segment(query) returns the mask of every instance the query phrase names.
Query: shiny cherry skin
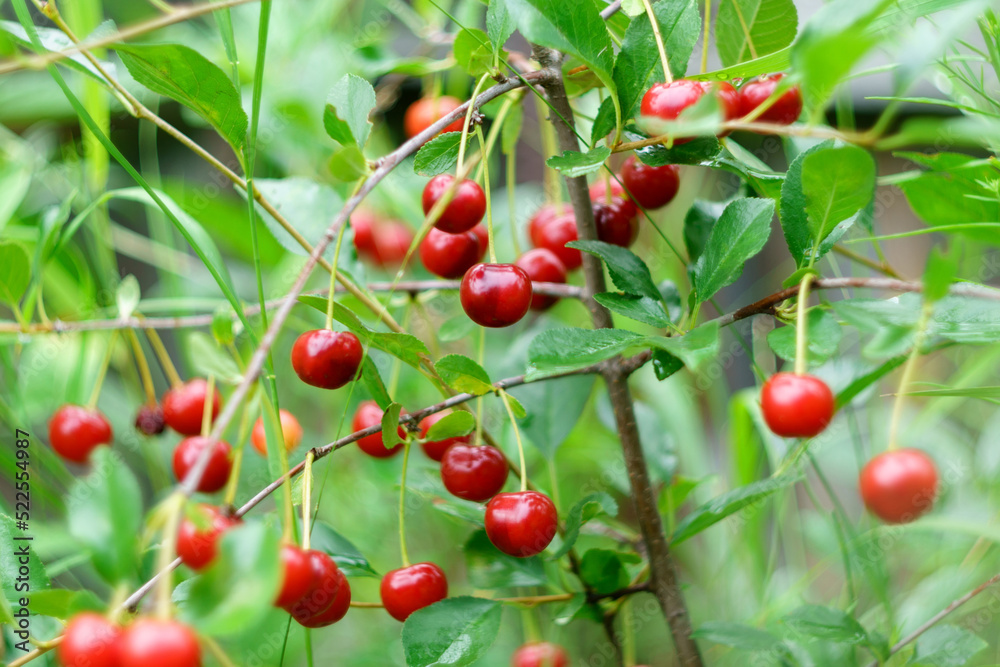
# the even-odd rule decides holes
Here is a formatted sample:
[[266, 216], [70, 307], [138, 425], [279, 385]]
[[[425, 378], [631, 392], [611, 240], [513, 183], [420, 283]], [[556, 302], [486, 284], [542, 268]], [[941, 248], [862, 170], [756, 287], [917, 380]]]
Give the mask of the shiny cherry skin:
[[[207, 381], [202, 378], [195, 378], [178, 387], [172, 388], [165, 393], [162, 400], [163, 415], [167, 425], [177, 432], [183, 435], [197, 435], [201, 432], [203, 416], [208, 387]], [[212, 422], [218, 416], [221, 406], [221, 396], [216, 388], [212, 400], [211, 416]]]
[[274, 602], [275, 606], [289, 610], [315, 588], [317, 583], [313, 566], [309, 552], [294, 545], [287, 544], [282, 546], [280, 553], [283, 574], [281, 587]]
[[173, 468], [175, 476], [178, 481], [183, 480], [196, 463], [205, 447], [212, 447], [212, 453], [196, 491], [207, 493], [212, 493], [220, 490], [226, 485], [232, 469], [231, 446], [224, 441], [213, 442], [200, 436], [192, 436], [180, 442], [174, 452], [173, 459]]
[[512, 264], [479, 263], [470, 268], [463, 277], [460, 288], [460, 300], [464, 311], [473, 321], [485, 327], [497, 328], [509, 326], [519, 321], [528, 311], [532, 296], [531, 280], [524, 270]]
[[158, 405], [144, 405], [139, 408], [135, 420], [135, 426], [138, 431], [143, 434], [149, 436], [159, 435], [165, 430], [166, 426], [162, 408]]
[[475, 446], [464, 444], [456, 444], [446, 451], [441, 462], [441, 475], [444, 485], [449, 492], [457, 497], [474, 502], [485, 502], [501, 491], [508, 477], [509, 465], [501, 451], [489, 445]]
[[[435, 224], [435, 228], [447, 233], [456, 234], [468, 231], [480, 223], [486, 212], [486, 203], [485, 194], [479, 185], [470, 179], [464, 179], [458, 185], [451, 200], [445, 207]], [[425, 186], [422, 196], [422, 206], [424, 214], [427, 215], [455, 181], [455, 177], [448, 174], [441, 174], [431, 179]]]
[[447, 579], [441, 568], [432, 563], [424, 562], [388, 572], [381, 580], [380, 591], [381, 600], [386, 610], [394, 619], [403, 622], [414, 612], [446, 598], [448, 593]]
[[354, 231], [354, 245], [359, 257], [367, 260], [382, 268], [393, 268], [401, 263], [414, 239], [414, 234], [407, 226], [396, 220], [381, 220], [369, 211], [357, 211], [350, 219], [351, 226]]
[[611, 199], [628, 197], [625, 186], [617, 180], [613, 178], [608, 179], [600, 178], [589, 187], [589, 193], [591, 201], [595, 203], [600, 202], [605, 202]]
[[554, 219], [566, 215], [573, 216], [573, 211], [571, 206], [565, 203], [560, 204], [548, 203], [539, 208], [529, 221], [529, 236], [533, 246], [540, 247], [540, 235], [541, 229]]
[[[438, 441], [423, 441], [421, 444], [423, 450], [428, 457], [435, 461], [440, 461], [449, 447], [456, 444], [464, 444], [468, 443], [468, 436], [458, 436]], [[419, 424], [421, 440], [426, 438], [428, 432], [433, 425], [451, 413], [443, 411], [428, 416], [421, 420]]]
[[480, 261], [488, 245], [482, 241], [478, 230], [482, 229], [485, 235], [485, 228], [478, 226], [464, 233], [452, 234], [432, 228], [421, 243], [419, 249], [420, 258], [424, 266], [429, 272], [442, 278], [451, 279], [460, 278], [473, 265]]
[[536, 247], [544, 248], [554, 253], [568, 270], [577, 269], [582, 263], [582, 256], [580, 250], [565, 247], [566, 243], [578, 240], [578, 232], [574, 215], [570, 213], [565, 215], [553, 217], [545, 226], [540, 226], [533, 241]]
[[188, 627], [176, 621], [150, 618], [141, 618], [126, 629], [119, 644], [120, 667], [201, 667], [201, 652], [195, 633]]
[[[408, 138], [412, 138], [426, 129], [435, 122], [453, 111], [461, 105], [461, 101], [451, 96], [441, 96], [434, 98], [428, 97], [422, 98], [411, 104], [404, 115], [404, 129]], [[463, 128], [464, 118], [460, 118], [446, 127], [442, 132], [461, 132]]]
[[938, 489], [938, 472], [932, 459], [925, 452], [915, 449], [905, 448], [885, 452], [871, 459], [862, 470], [859, 480], [860, 492], [867, 509], [887, 523], [894, 524], [908, 523], [920, 517], [932, 508]]
[[119, 645], [121, 630], [102, 615], [92, 612], [84, 612], [73, 617], [65, 628], [62, 641], [57, 650], [60, 665], [67, 667], [119, 667]]
[[610, 203], [604, 202], [593, 203], [593, 209], [598, 239], [603, 242], [627, 248], [633, 244], [638, 236], [639, 222], [634, 204], [621, 198], [615, 198]]
[[293, 346], [291, 353], [291, 361], [293, 369], [302, 381], [312, 386], [325, 389], [338, 389], [357, 377], [363, 356], [363, 348], [358, 338], [353, 333], [319, 329], [305, 332], [298, 337]]
[[761, 396], [761, 407], [764, 418], [770, 429], [777, 435], [784, 437], [812, 437], [823, 431], [831, 421], [834, 413], [835, 403], [833, 394], [825, 382], [814, 376], [782, 372], [774, 375], [763, 385]]
[[199, 509], [202, 515], [199, 524], [187, 517], [182, 521], [177, 534], [176, 553], [191, 570], [199, 571], [207, 567], [217, 557], [219, 540], [226, 531], [239, 524], [239, 520], [225, 515], [217, 507], [202, 504]]
[[547, 642], [530, 642], [523, 645], [513, 654], [511, 662], [512, 667], [566, 667], [570, 664], [568, 657], [563, 647]]
[[633, 155], [628, 158], [622, 167], [620, 175], [625, 187], [635, 200], [645, 209], [657, 209], [664, 206], [674, 199], [679, 189], [679, 168], [675, 165], [650, 166], [641, 162]]
[[342, 619], [349, 610], [351, 599], [351, 589], [348, 581], [342, 571], [338, 570], [336, 574], [337, 580], [337, 589], [333, 600], [326, 610], [313, 616], [299, 621], [302, 626], [309, 628], [319, 628], [328, 626]]
[[[352, 430], [356, 432], [380, 424], [384, 413], [375, 401], [368, 400], [360, 403], [352, 420]], [[388, 458], [393, 456], [403, 449], [403, 444], [398, 444], [391, 448], [386, 448], [383, 443], [382, 432], [378, 430], [376, 433], [364, 437], [357, 441], [360, 449], [370, 456], [377, 458]], [[405, 437], [405, 430], [399, 426], [398, 433], [401, 438]]]
[[[299, 445], [303, 436], [303, 430], [295, 415], [284, 409], [279, 409], [279, 417], [283, 439], [286, 451], [292, 451]], [[251, 436], [251, 442], [254, 448], [263, 456], [267, 456], [266, 428], [262, 417], [258, 417], [254, 425]]]
[[49, 422], [49, 438], [52, 449], [65, 460], [77, 463], [86, 463], [93, 449], [101, 445], [110, 445], [113, 438], [112, 428], [106, 418], [99, 411], [72, 404], [65, 404], [54, 413]]
[[301, 624], [326, 611], [334, 602], [340, 587], [340, 570], [330, 556], [319, 550], [307, 550], [307, 554], [313, 574], [313, 585], [307, 593], [296, 602], [292, 604], [289, 610], [293, 617]]
[[[526, 252], [515, 261], [515, 265], [523, 269], [533, 283], [540, 282], [565, 284], [567, 279], [567, 269], [555, 254], [544, 248], [535, 248]], [[529, 309], [541, 311], [548, 308], [558, 301], [558, 297], [533, 293]]]
[[[668, 83], [656, 84], [644, 94], [640, 107], [642, 115], [659, 117], [665, 120], [676, 120], [683, 111], [696, 103], [706, 92], [713, 91], [717, 97], [723, 119], [728, 121], [739, 116], [739, 99], [737, 91], [730, 84], [723, 82], [712, 84], [683, 79], [678, 79]], [[674, 139], [675, 144], [685, 143], [691, 140], [691, 136]]]
[[493, 497], [486, 506], [485, 527], [488, 538], [501, 552], [517, 557], [530, 557], [543, 551], [548, 545], [556, 534], [558, 521], [556, 507], [546, 495], [533, 491], [516, 492], [501, 493]]
[[[796, 86], [789, 89], [784, 93], [756, 119], [757, 121], [788, 125], [794, 123], [801, 114], [803, 106], [800, 88]], [[739, 90], [740, 116], [745, 116], [761, 106], [774, 92], [784, 74], [774, 74], [751, 81], [743, 84]]]

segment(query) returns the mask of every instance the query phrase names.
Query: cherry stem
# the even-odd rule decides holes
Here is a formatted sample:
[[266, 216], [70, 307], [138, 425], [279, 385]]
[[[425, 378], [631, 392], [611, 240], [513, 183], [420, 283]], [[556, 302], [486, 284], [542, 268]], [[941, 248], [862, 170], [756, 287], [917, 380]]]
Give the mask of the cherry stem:
[[236, 494], [238, 488], [239, 476], [246, 445], [250, 430], [250, 423], [249, 404], [245, 404], [240, 422], [239, 433], [236, 443], [236, 451], [234, 455], [233, 465], [224, 495], [224, 504], [231, 507], [234, 503]]
[[506, 182], [510, 231], [515, 255], [520, 256], [521, 250], [517, 232], [516, 217], [516, 144], [507, 156], [506, 167]]
[[[475, 110], [475, 104], [469, 104], [466, 113], [460, 140], [459, 152], [457, 164], [457, 172], [462, 172], [463, 170], [465, 156], [472, 116]], [[490, 78], [490, 73], [485, 73], [479, 80], [470, 99], [475, 100], [477, 99], [486, 81]]]
[[622, 656], [624, 667], [634, 667], [636, 663], [636, 645], [633, 621], [632, 606], [627, 598], [623, 602], [621, 609], [622, 641]]
[[[390, 397], [394, 397], [396, 394], [401, 373], [402, 363], [398, 357], [394, 357], [392, 363], [390, 382], [387, 390]], [[404, 329], [409, 329], [412, 313], [414, 300], [411, 296], [407, 301], [404, 313], [402, 325]]]
[[707, 71], [708, 63], [708, 55], [710, 38], [711, 18], [711, 12], [712, 0], [705, 0], [704, 28], [700, 70], [703, 75]]
[[145, 328], [144, 330], [158, 360], [172, 388], [182, 386], [183, 382], [172, 361], [160, 337], [154, 328]]
[[404, 443], [404, 452], [402, 466], [400, 495], [399, 506], [399, 538], [402, 562], [404, 567], [408, 567], [411, 565], [408, 555], [405, 536], [405, 509], [406, 483], [409, 453], [410, 451], [410, 438], [407, 438]]
[[[331, 267], [329, 289], [328, 302], [325, 328], [332, 331], [333, 316], [335, 305], [335, 289], [337, 277], [337, 271], [344, 233], [346, 224], [341, 224], [337, 233], [337, 239], [334, 252], [333, 262]], [[365, 180], [365, 178], [359, 179], [352, 193], [352, 197], [356, 195]]]
[[215, 658], [218, 663], [224, 667], [235, 667], [235, 665], [229, 658], [219, 644], [212, 639], [206, 636], [200, 638]]
[[673, 80], [665, 47], [659, 24], [654, 12], [650, 0], [642, 0], [647, 15], [649, 19], [657, 46], [664, 74], [665, 83], [671, 84]]
[[310, 536], [311, 490], [313, 478], [312, 467], [314, 456], [314, 451], [310, 450], [306, 455], [303, 472], [302, 501], [302, 547], [306, 550], [310, 549]]
[[[546, 106], [540, 95], [536, 100], [536, 107], [539, 120], [539, 129], [542, 146], [543, 160], [547, 162], [548, 158], [557, 154], [556, 139], [553, 124], [540, 121], [546, 115]], [[546, 165], [544, 169], [544, 188], [547, 199], [558, 206], [563, 203], [561, 186], [558, 172]]]
[[911, 383], [915, 372], [916, 362], [921, 353], [920, 349], [926, 335], [926, 329], [934, 308], [931, 303], [925, 302], [922, 307], [921, 314], [916, 327], [916, 333], [911, 351], [903, 371], [895, 399], [890, 424], [888, 450], [894, 450], [898, 448], [898, 431], [901, 420], [903, 405], [908, 388]]
[[215, 386], [215, 379], [214, 375], [209, 375], [207, 383], [205, 398], [203, 405], [203, 411], [201, 429], [201, 437], [207, 438], [211, 429], [214, 404]]
[[527, 478], [525, 460], [524, 448], [522, 440], [515, 416], [511, 407], [509, 401], [506, 391], [500, 390], [500, 395], [510, 419], [513, 429], [518, 449], [519, 460], [521, 475], [521, 482], [520, 489], [524, 493], [527, 489]]
[[101, 389], [109, 368], [115, 345], [118, 335], [118, 330], [114, 330], [111, 336], [94, 385], [86, 407], [91, 410], [95, 409], [99, 398]]
[[175, 491], [166, 503], [166, 510], [167, 516], [163, 532], [163, 541], [158, 557], [158, 571], [162, 573], [157, 583], [156, 613], [161, 620], [169, 620], [172, 615], [172, 579], [171, 564], [175, 558], [177, 534], [187, 498], [181, 491]]
[[155, 391], [155, 387], [147, 360], [141, 346], [138, 336], [133, 329], [128, 329], [128, 336], [139, 371], [144, 391], [146, 397], [147, 405], [154, 406], [158, 403]]
[[491, 263], [497, 263], [494, 241], [494, 235], [492, 219], [490, 178], [488, 164], [490, 155], [482, 133], [481, 126], [476, 126], [476, 133], [480, 143], [482, 155], [483, 183], [486, 205], [487, 230], [488, 234], [488, 248]]
[[797, 305], [796, 330], [796, 351], [794, 371], [798, 376], [806, 373], [808, 366], [807, 354], [808, 346], [807, 304], [810, 284], [815, 278], [814, 273], [807, 273], [803, 278], [800, 284]]

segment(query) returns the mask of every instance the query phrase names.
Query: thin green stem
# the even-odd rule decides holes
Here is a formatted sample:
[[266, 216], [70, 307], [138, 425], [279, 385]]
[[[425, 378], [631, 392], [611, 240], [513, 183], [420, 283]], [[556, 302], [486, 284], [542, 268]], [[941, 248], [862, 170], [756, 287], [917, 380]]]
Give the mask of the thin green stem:
[[908, 388], [912, 381], [916, 366], [917, 360], [921, 353], [920, 349], [925, 337], [927, 325], [932, 314], [933, 308], [932, 303], [924, 302], [917, 325], [916, 334], [911, 352], [906, 362], [894, 402], [889, 431], [889, 439], [888, 450], [898, 449], [898, 431], [902, 415], [903, 405]]
[[480, 126], [476, 126], [476, 133], [480, 143], [482, 154], [483, 183], [486, 202], [486, 212], [489, 256], [492, 263], [496, 263], [497, 259], [495, 249], [492, 219], [491, 194], [490, 178], [488, 164], [490, 155]]
[[521, 436], [514, 413], [510, 405], [506, 391], [500, 390], [500, 395], [510, 419], [514, 433], [518, 449], [519, 460], [521, 476], [521, 484], [520, 489], [522, 493], [527, 490], [527, 479], [524, 448]]
[[401, 482], [399, 505], [399, 539], [402, 562], [404, 567], [410, 567], [410, 562], [407, 550], [405, 532], [405, 510], [406, 482], [411, 439], [407, 438], [404, 444], [404, 452], [402, 465]]
[[158, 570], [161, 574], [157, 583], [156, 594], [156, 614], [160, 619], [169, 620], [172, 615], [172, 576], [170, 566], [175, 557], [177, 533], [179, 528], [186, 501], [184, 494], [179, 490], [174, 492], [165, 504], [166, 520], [163, 532], [163, 541], [157, 558]]
[[127, 333], [139, 371], [146, 399], [147, 405], [156, 406], [157, 402], [155, 387], [148, 362], [146, 358], [137, 334], [134, 329], [129, 329]]
[[302, 496], [302, 547], [307, 550], [310, 548], [311, 526], [310, 520], [311, 508], [311, 490], [313, 479], [312, 467], [314, 458], [314, 453], [311, 449], [306, 455], [303, 473]]
[[239, 427], [232, 469], [226, 487], [223, 504], [228, 506], [234, 504], [238, 487], [240, 472], [244, 455], [246, 450], [246, 444], [250, 431], [250, 418], [249, 403], [244, 406]]
[[707, 71], [711, 21], [711, 14], [712, 0], [705, 0], [705, 7], [702, 51], [701, 56], [700, 71], [703, 75]]
[[[467, 110], [461, 135], [457, 165], [457, 173], [462, 173], [463, 171], [466, 149], [472, 116], [475, 111], [475, 104], [470, 104]], [[487, 72], [479, 80], [470, 99], [475, 100], [479, 95], [486, 82], [490, 76]]]
[[118, 336], [118, 330], [114, 330], [111, 336], [96, 379], [90, 396], [87, 403], [87, 407], [92, 410], [96, 407], [100, 394], [101, 389], [109, 368], [114, 349]]
[[155, 329], [147, 328], [144, 330], [158, 360], [172, 388], [180, 387], [183, 383], [161, 339]]
[[807, 354], [808, 346], [807, 304], [809, 292], [809, 286], [815, 275], [810, 272], [803, 277], [799, 287], [797, 307], [796, 332], [796, 353], [794, 370], [797, 375], [802, 375], [806, 373], [808, 366]]
[[[476, 398], [476, 421], [475, 446], [481, 445], [482, 441], [484, 418], [484, 397], [481, 395]], [[486, 327], [480, 327], [480, 331], [477, 361], [482, 368], [485, 358], [485, 341]]]
[[660, 59], [664, 74], [665, 82], [669, 84], [672, 83], [673, 79], [670, 69], [669, 62], [659, 24], [655, 14], [650, 0], [642, 0], [646, 13], [650, 22]]
[[206, 398], [203, 404], [203, 411], [201, 429], [201, 437], [207, 437], [211, 428], [213, 413], [214, 402], [213, 398], [215, 393], [215, 375], [209, 375], [207, 383], [206, 394]]

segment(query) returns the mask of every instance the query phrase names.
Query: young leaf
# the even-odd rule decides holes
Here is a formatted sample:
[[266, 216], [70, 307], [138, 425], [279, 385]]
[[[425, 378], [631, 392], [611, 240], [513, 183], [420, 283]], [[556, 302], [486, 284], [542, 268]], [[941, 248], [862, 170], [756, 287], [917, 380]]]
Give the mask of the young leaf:
[[610, 292], [594, 294], [596, 301], [610, 310], [632, 319], [660, 328], [666, 328], [670, 321], [661, 302], [652, 299], [648, 297], [631, 294], [622, 294]]
[[868, 635], [864, 628], [852, 617], [836, 608], [814, 605], [806, 605], [796, 609], [782, 620], [796, 633], [840, 643], [855, 644], [865, 644], [869, 642]]
[[0, 301], [9, 305], [17, 305], [28, 286], [31, 276], [30, 260], [27, 252], [23, 246], [15, 242], [5, 241], [0, 243]]
[[475, 417], [469, 412], [462, 410], [457, 410], [452, 412], [433, 424], [426, 435], [427, 441], [440, 441], [455, 437], [459, 437], [467, 435], [475, 429], [476, 424]]
[[118, 307], [118, 313], [120, 318], [127, 319], [131, 317], [141, 298], [139, 284], [134, 275], [129, 274], [122, 279], [116, 291], [116, 303]]
[[493, 62], [493, 47], [486, 33], [476, 28], [467, 28], [461, 30], [455, 37], [453, 48], [455, 60], [470, 76], [479, 77], [491, 69]]
[[802, 180], [803, 166], [807, 156], [835, 146], [832, 140], [827, 140], [808, 149], [799, 154], [790, 165], [783, 185], [781, 189], [779, 216], [786, 243], [793, 258], [799, 267], [806, 265], [813, 246], [813, 236], [810, 230], [810, 225], [806, 212], [807, 203]]
[[379, 574], [353, 543], [324, 522], [316, 521], [313, 525], [311, 532], [311, 546], [328, 554], [344, 572], [346, 576], [353, 577], [362, 576], [380, 578]]
[[370, 172], [370, 167], [360, 148], [352, 143], [334, 152], [330, 158], [328, 164], [331, 175], [338, 180], [344, 182], [353, 182]]
[[487, 30], [488, 36], [495, 49], [500, 50], [513, 33], [516, 27], [508, 11], [506, 4], [501, 0], [489, 3], [486, 20]]
[[671, 544], [676, 545], [692, 537], [745, 508], [751, 506], [759, 507], [764, 500], [776, 492], [799, 481], [797, 476], [783, 476], [762, 480], [730, 491], [710, 501], [689, 514], [677, 527], [671, 537]]
[[716, 357], [719, 350], [719, 323], [710, 321], [691, 330], [682, 336], [664, 337], [652, 337], [646, 342], [654, 347], [665, 351], [679, 359], [689, 368], [694, 371], [698, 370], [704, 363]]
[[562, 557], [572, 549], [579, 535], [580, 528], [587, 522], [601, 514], [605, 514], [612, 517], [616, 516], [618, 511], [618, 505], [609, 494], [602, 492], [596, 492], [588, 495], [575, 504], [567, 516], [565, 522], [565, 530], [562, 545], [549, 559], [556, 560]]
[[798, 16], [793, 0], [728, 0], [720, 4], [716, 22], [716, 45], [722, 62], [726, 65], [732, 65], [778, 51], [790, 45], [796, 36]]
[[608, 359], [630, 348], [643, 345], [646, 337], [633, 332], [615, 329], [600, 329], [596, 330], [567, 328], [546, 330], [537, 335], [530, 343], [528, 353], [529, 360], [528, 375], [532, 379], [550, 374], [577, 369]]
[[607, 266], [610, 275], [616, 287], [627, 293], [648, 297], [653, 300], [658, 301], [662, 298], [652, 278], [649, 269], [643, 261], [628, 249], [615, 245], [599, 241], [572, 241], [566, 245], [589, 253], [602, 259]]
[[876, 170], [874, 158], [866, 151], [851, 144], [826, 148], [807, 154], [802, 161], [801, 180], [802, 192], [806, 200], [805, 207], [811, 237], [814, 247], [819, 247], [822, 243], [840, 223], [848, 220], [857, 214], [871, 201], [874, 194]]
[[468, 357], [458, 354], [450, 354], [439, 360], [435, 365], [436, 370], [446, 384], [458, 391], [481, 395], [489, 393], [493, 391], [492, 383], [486, 371], [475, 361]]
[[392, 402], [376, 365], [370, 355], [366, 355], [362, 367], [362, 378], [369, 392], [381, 409], [385, 410]]
[[432, 177], [452, 170], [456, 167], [461, 143], [461, 132], [447, 132], [432, 139], [421, 147], [414, 158], [414, 172], [421, 176]]
[[703, 253], [691, 269], [696, 301], [700, 303], [708, 300], [720, 289], [734, 282], [742, 273], [745, 262], [761, 250], [768, 239], [775, 207], [775, 201], [768, 199], [742, 198], [729, 204], [713, 227]]
[[401, 404], [393, 402], [389, 406], [384, 412], [381, 420], [382, 432], [382, 442], [386, 449], [390, 449], [395, 446], [403, 442], [399, 434], [399, 416], [402, 408]]
[[407, 667], [428, 667], [445, 664], [455, 667], [470, 665], [483, 656], [494, 642], [498, 633], [501, 619], [501, 603], [476, 597], [459, 596], [445, 599], [415, 612], [403, 624], [402, 639]]
[[611, 154], [611, 149], [602, 146], [585, 153], [574, 151], [564, 151], [561, 156], [552, 156], [545, 162], [548, 166], [559, 171], [567, 178], [573, 178], [586, 175], [600, 170]]
[[633, 554], [625, 554], [605, 549], [591, 549], [583, 554], [580, 566], [580, 573], [581, 579], [599, 594], [608, 594], [627, 586], [630, 579], [628, 571], [625, 565], [626, 560], [631, 561], [639, 559]]
[[[842, 335], [841, 327], [834, 317], [828, 312], [820, 309], [814, 309], [809, 311], [807, 318], [808, 344], [808, 360], [811, 365], [819, 365], [832, 357], [837, 351]], [[778, 356], [787, 361], [794, 362], [796, 351], [796, 325], [792, 324], [772, 330], [767, 337], [767, 341], [771, 348]]]
[[367, 80], [352, 74], [345, 74], [334, 86], [328, 96], [323, 116], [324, 127], [331, 138], [344, 146], [353, 145], [360, 149], [365, 147], [372, 125], [368, 117], [377, 104], [374, 90]]
[[924, 667], [958, 667], [968, 664], [971, 659], [989, 646], [987, 642], [969, 630], [949, 624], [933, 627], [917, 639], [915, 652], [909, 664]]
[[519, 399], [531, 407], [530, 413], [520, 424], [525, 435], [550, 461], [578, 422], [587, 404], [596, 380], [595, 376], [581, 376], [557, 379], [523, 385], [512, 390]]

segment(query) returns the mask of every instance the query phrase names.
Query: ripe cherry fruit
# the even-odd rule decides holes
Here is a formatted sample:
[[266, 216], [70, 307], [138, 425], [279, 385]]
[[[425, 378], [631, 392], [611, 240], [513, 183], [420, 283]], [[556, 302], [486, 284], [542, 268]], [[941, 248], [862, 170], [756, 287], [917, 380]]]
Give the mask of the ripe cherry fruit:
[[128, 627], [123, 634], [119, 645], [120, 667], [201, 667], [201, 652], [196, 636], [190, 628], [176, 621], [150, 618], [141, 618]]
[[460, 298], [464, 311], [473, 321], [482, 326], [496, 328], [509, 326], [522, 319], [529, 309], [532, 297], [531, 280], [523, 269], [512, 264], [479, 263], [470, 268], [463, 277], [460, 288]]
[[[544, 248], [535, 248], [526, 252], [515, 261], [515, 265], [524, 270], [533, 284], [537, 282], [559, 283], [564, 284], [568, 278], [566, 268], [555, 254]], [[551, 306], [557, 301], [558, 297], [533, 293], [530, 305], [531, 310], [545, 310]]]
[[[428, 457], [435, 461], [441, 461], [447, 449], [456, 444], [464, 444], [468, 442], [467, 436], [458, 436], [436, 441], [428, 441], [424, 440], [421, 444], [423, 450]], [[431, 427], [451, 412], [443, 411], [428, 416], [421, 420], [419, 424], [420, 430], [420, 438], [425, 439]]]
[[[529, 221], [529, 237], [534, 246], [540, 247], [540, 233], [541, 229], [554, 219], [566, 215], [572, 216], [573, 212], [572, 207], [564, 203], [559, 204], [553, 203], [548, 203], [539, 208]], [[593, 198], [593, 188], [591, 191]]]
[[337, 588], [334, 598], [326, 610], [311, 617], [299, 620], [300, 624], [308, 628], [319, 628], [328, 626], [342, 619], [349, 609], [351, 600], [351, 589], [344, 573], [338, 569], [336, 574], [337, 580]]
[[638, 235], [639, 224], [636, 207], [632, 203], [621, 198], [616, 198], [609, 202], [597, 202], [593, 204], [593, 210], [597, 231], [598, 239], [603, 242], [624, 247], [629, 247], [634, 243]]
[[650, 166], [641, 162], [634, 155], [629, 157], [623, 165], [621, 171], [621, 178], [628, 191], [644, 209], [657, 209], [669, 203], [677, 194], [679, 187], [679, 171], [677, 165]]
[[[295, 416], [285, 409], [279, 409], [279, 417], [285, 448], [289, 452], [295, 449], [302, 440], [303, 430]], [[265, 425], [262, 417], [258, 417], [254, 425], [251, 436], [251, 441], [255, 449], [263, 456], [267, 457], [267, 446]]]
[[281, 587], [275, 600], [274, 605], [290, 611], [291, 607], [306, 596], [316, 585], [315, 576], [309, 553], [295, 545], [283, 545], [280, 554], [283, 575]]
[[135, 426], [137, 430], [145, 435], [150, 436], [158, 435], [164, 431], [166, 426], [162, 408], [158, 405], [143, 405], [138, 410], [135, 421]]
[[832, 419], [835, 407], [834, 396], [825, 382], [815, 376], [781, 372], [774, 375], [763, 386], [761, 397], [761, 406], [764, 418], [770, 429], [776, 434], [783, 437], [812, 437], [823, 431]]
[[176, 548], [177, 554], [187, 566], [196, 571], [202, 570], [214, 560], [218, 552], [218, 543], [224, 532], [238, 524], [240, 520], [224, 515], [217, 507], [202, 504], [198, 509], [201, 515], [199, 523], [187, 518], [183, 520], [178, 530]]
[[358, 211], [350, 218], [350, 224], [354, 232], [354, 245], [359, 257], [366, 259], [383, 268], [391, 268], [399, 265], [405, 257], [414, 237], [413, 232], [404, 224], [395, 220], [380, 220], [370, 211]]
[[173, 459], [173, 468], [175, 476], [178, 481], [183, 480], [196, 463], [205, 447], [212, 447], [212, 453], [196, 490], [205, 493], [212, 493], [222, 489], [226, 485], [232, 469], [231, 446], [225, 441], [213, 441], [200, 436], [193, 436], [185, 439], [180, 442], [174, 452]]
[[363, 356], [363, 348], [358, 338], [352, 333], [322, 329], [305, 332], [298, 337], [292, 348], [291, 361], [293, 369], [303, 382], [319, 388], [330, 389], [337, 389], [356, 378]]
[[860, 474], [859, 483], [862, 498], [867, 508], [885, 522], [895, 524], [911, 522], [929, 511], [932, 507], [937, 494], [938, 474], [933, 460], [921, 450], [905, 448], [885, 452], [875, 457], [867, 463]]
[[446, 279], [460, 278], [470, 267], [480, 261], [487, 247], [482, 241], [478, 229], [485, 235], [485, 228], [479, 226], [464, 233], [452, 234], [432, 228], [421, 243], [419, 249], [420, 258], [424, 266], [430, 273]]
[[568, 657], [563, 647], [547, 642], [530, 642], [523, 645], [513, 654], [511, 662], [512, 667], [567, 667], [569, 663]]
[[[441, 96], [433, 98], [429, 97], [422, 98], [411, 104], [404, 117], [404, 129], [408, 138], [412, 138], [426, 129], [435, 122], [459, 107], [461, 103], [457, 98], [450, 96]], [[444, 128], [443, 132], [461, 132], [464, 124], [464, 118], [460, 118]]]
[[[457, 234], [473, 229], [482, 219], [486, 212], [486, 203], [485, 194], [478, 184], [469, 179], [464, 179], [458, 185], [451, 200], [444, 208], [435, 224], [435, 228], [448, 233]], [[425, 186], [422, 196], [422, 207], [426, 216], [451, 187], [455, 180], [454, 176], [447, 174], [441, 174], [431, 179]]]
[[[314, 586], [297, 602], [292, 605], [290, 612], [299, 623], [306, 627], [321, 627], [330, 624], [343, 617], [350, 600], [350, 594], [346, 579], [333, 560], [326, 554], [317, 550], [307, 551], [313, 574]], [[346, 605], [341, 609], [344, 598], [342, 589], [346, 589]]]
[[[177, 387], [172, 388], [166, 392], [162, 401], [163, 415], [167, 425], [177, 432], [183, 435], [196, 435], [201, 432], [203, 416], [209, 383], [204, 378], [195, 378]], [[218, 416], [221, 405], [221, 398], [217, 388], [213, 393], [211, 413], [212, 422]]]
[[[795, 86], [790, 88], [784, 93], [755, 120], [759, 121], [787, 125], [794, 123], [801, 114], [803, 106], [801, 92], [799, 87]], [[745, 116], [761, 106], [774, 92], [784, 74], [773, 74], [743, 84], [739, 90], [740, 115]]]
[[499, 450], [491, 446], [473, 446], [465, 444], [456, 444], [446, 451], [441, 461], [441, 475], [444, 485], [449, 492], [457, 497], [474, 502], [483, 502], [490, 499], [501, 491], [507, 479], [509, 468], [507, 460]]
[[533, 491], [501, 493], [493, 497], [486, 506], [485, 527], [487, 535], [492, 543], [502, 552], [515, 557], [529, 557], [541, 552], [547, 547], [557, 532], [557, 512], [553, 503], [546, 495]]
[[[739, 116], [739, 99], [737, 91], [728, 83], [722, 82], [712, 84], [683, 79], [679, 79], [668, 83], [656, 84], [645, 93], [640, 108], [642, 115], [659, 117], [665, 120], [676, 120], [684, 110], [698, 102], [705, 93], [711, 91], [716, 95], [724, 120], [731, 120]], [[691, 136], [674, 139], [675, 144], [685, 143], [691, 140]]]
[[414, 612], [446, 598], [448, 593], [447, 579], [441, 568], [432, 563], [424, 562], [388, 572], [382, 579], [380, 587], [381, 600], [387, 612], [398, 621], [404, 621]]
[[[375, 401], [368, 400], [360, 403], [352, 421], [352, 430], [356, 432], [380, 424], [384, 413]], [[357, 441], [360, 448], [363, 452], [376, 458], [388, 458], [396, 454], [403, 449], [403, 444], [398, 444], [391, 448], [386, 448], [383, 443], [381, 429], [375, 433], [362, 438]], [[405, 438], [405, 430], [399, 426], [398, 433], [401, 438]]]
[[605, 202], [618, 198], [623, 199], [628, 199], [629, 197], [624, 185], [617, 180], [613, 178], [606, 179], [600, 178], [589, 187], [589, 195], [592, 203]]
[[49, 422], [49, 437], [52, 448], [64, 459], [76, 463], [86, 463], [93, 449], [101, 445], [110, 445], [113, 437], [111, 426], [103, 414], [97, 410], [67, 403], [54, 413]]
[[572, 213], [553, 217], [543, 225], [539, 225], [537, 232], [533, 234], [532, 239], [535, 247], [544, 248], [554, 253], [568, 270], [577, 269], [582, 263], [582, 256], [580, 250], [565, 247], [566, 243], [578, 240], [578, 234], [575, 217]]
[[84, 612], [73, 617], [67, 625], [57, 651], [60, 664], [66, 667], [119, 667], [119, 643], [122, 631], [102, 615], [91, 612]]

